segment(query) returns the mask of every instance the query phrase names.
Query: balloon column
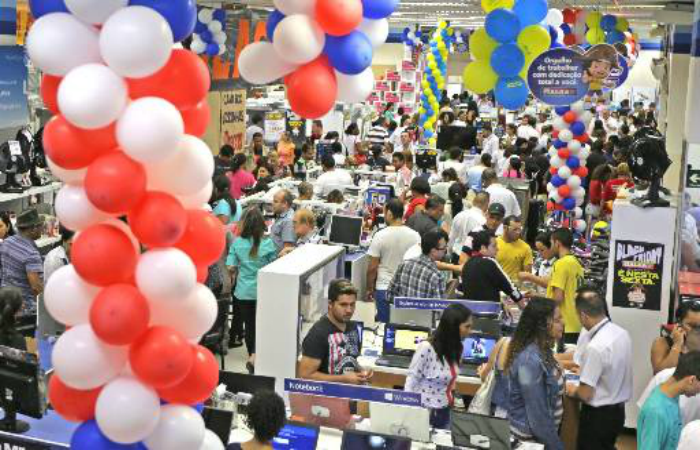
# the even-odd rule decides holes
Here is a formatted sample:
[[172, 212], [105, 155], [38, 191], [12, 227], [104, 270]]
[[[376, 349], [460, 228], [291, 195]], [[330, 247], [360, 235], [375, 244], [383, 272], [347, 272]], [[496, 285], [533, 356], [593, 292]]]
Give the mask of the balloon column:
[[413, 48], [418, 47], [422, 47], [423, 45], [422, 39], [423, 33], [418, 29], [411, 31], [410, 27], [405, 27], [403, 31], [402, 36], [402, 41], [404, 44]]
[[223, 54], [226, 50], [225, 44], [227, 39], [225, 31], [226, 19], [226, 12], [222, 9], [216, 9], [202, 8], [198, 14], [198, 19], [194, 31], [192, 43], [190, 49], [197, 54], [205, 54], [209, 56], [215, 56]]
[[586, 225], [581, 207], [586, 193], [582, 186], [587, 175], [586, 161], [590, 153], [588, 145], [589, 137], [586, 131], [593, 117], [591, 112], [585, 110], [583, 102], [578, 102], [569, 107], [555, 107], [556, 117], [553, 123], [553, 144], [549, 152], [552, 178], [547, 187], [549, 195], [548, 210], [555, 210], [572, 211], [575, 216], [574, 228], [579, 231], [585, 230]]
[[481, 94], [494, 90], [496, 101], [507, 109], [514, 110], [523, 106], [528, 98], [529, 90], [526, 82], [527, 70], [534, 59], [550, 47], [551, 41], [549, 30], [540, 24], [548, 14], [547, 0], [482, 0], [482, 6], [486, 12], [485, 27], [478, 29], [470, 36], [469, 45], [473, 61], [465, 68], [463, 76], [465, 87], [474, 93]]
[[423, 130], [424, 136], [432, 147], [436, 144], [437, 140], [435, 129], [442, 96], [442, 92], [445, 88], [447, 69], [447, 62], [449, 54], [448, 47], [454, 32], [445, 21], [441, 21], [433, 34], [429, 44], [430, 49], [427, 55], [427, 64], [421, 84], [422, 88], [421, 103], [419, 110], [419, 125]]
[[254, 84], [266, 84], [283, 77], [287, 90], [287, 96], [291, 109], [304, 118], [320, 118], [330, 111], [336, 101], [357, 102], [364, 101], [374, 88], [374, 79], [371, 67], [374, 49], [385, 42], [389, 31], [388, 18], [398, 6], [398, 0], [389, 0], [378, 2], [371, 0], [332, 0], [298, 1], [274, 0], [276, 10], [272, 12], [267, 24], [267, 35], [269, 42], [259, 42], [248, 45], [243, 50], [238, 61], [238, 67], [244, 79]]
[[594, 11], [587, 14], [586, 19], [586, 24], [588, 27], [586, 34], [586, 40], [590, 45], [594, 45], [604, 43], [610, 44], [623, 43], [627, 40], [625, 34], [629, 29], [629, 22], [624, 18], [608, 14], [604, 15], [597, 11]]
[[56, 114], [44, 128], [44, 145], [53, 172], [66, 183], [57, 195], [55, 207], [60, 223], [78, 232], [70, 252], [71, 263], [55, 271], [45, 286], [45, 305], [50, 314], [69, 329], [55, 343], [52, 355], [55, 372], [49, 384], [49, 398], [56, 411], [68, 421], [81, 423], [72, 436], [71, 449], [223, 450], [224, 445], [207, 429], [196, 405], [208, 398], [218, 382], [218, 362], [209, 350], [196, 344], [211, 327], [217, 315], [217, 300], [203, 283], [209, 266], [218, 259], [225, 247], [225, 230], [217, 218], [202, 208], [211, 195], [214, 164], [210, 150], [201, 139], [209, 119], [206, 97], [210, 79], [206, 65], [190, 51], [173, 49], [174, 43], [190, 35], [196, 23], [195, 0], [69, 0], [31, 3], [37, 18], [25, 43], [33, 64], [45, 73], [41, 87], [44, 102]]

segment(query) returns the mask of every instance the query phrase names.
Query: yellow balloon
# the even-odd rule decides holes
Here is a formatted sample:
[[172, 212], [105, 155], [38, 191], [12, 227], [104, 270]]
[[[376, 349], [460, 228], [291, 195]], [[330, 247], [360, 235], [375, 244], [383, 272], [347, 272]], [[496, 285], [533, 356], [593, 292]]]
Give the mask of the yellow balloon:
[[443, 29], [447, 28], [447, 23], [445, 21], [441, 21], [438, 26], [439, 29]]
[[469, 46], [473, 60], [482, 60], [489, 61], [492, 52], [498, 47], [499, 43], [490, 37], [484, 28], [479, 28], [469, 36]]
[[498, 79], [498, 75], [493, 70], [489, 62], [476, 60], [467, 65], [463, 73], [464, 88], [477, 94], [485, 94], [494, 88]]
[[488, 13], [498, 8], [510, 9], [514, 6], [515, 0], [481, 0], [481, 5], [483, 10]]
[[617, 17], [616, 28], [619, 31], [623, 32], [628, 31], [629, 27], [629, 23], [627, 19], [623, 17]]
[[454, 29], [452, 28], [448, 28], [447, 31], [448, 36], [452, 36], [454, 33]]
[[600, 44], [605, 42], [605, 32], [600, 28], [592, 28], [587, 31], [586, 35], [586, 39], [590, 45], [595, 45]]
[[430, 87], [430, 85], [428, 81], [427, 80], [423, 80], [421, 84], [423, 89], [424, 90], [428, 90]]
[[429, 140], [429, 143], [431, 147], [437, 146], [436, 145], [437, 141], [435, 137], [431, 137]]
[[532, 25], [523, 29], [517, 37], [517, 45], [522, 51], [526, 59], [532, 60], [550, 47], [551, 43], [551, 38], [549, 32], [543, 27], [539, 25]]
[[596, 11], [592, 11], [587, 14], [586, 19], [586, 25], [591, 29], [596, 28], [600, 28], [600, 22], [602, 18], [602, 14], [600, 12]]

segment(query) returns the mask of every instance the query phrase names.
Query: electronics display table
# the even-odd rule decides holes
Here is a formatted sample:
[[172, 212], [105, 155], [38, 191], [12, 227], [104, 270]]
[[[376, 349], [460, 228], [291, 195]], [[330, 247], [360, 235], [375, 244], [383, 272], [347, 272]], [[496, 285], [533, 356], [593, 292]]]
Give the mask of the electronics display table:
[[23, 434], [13, 434], [8, 432], [0, 431], [0, 448], [4, 449], [41, 450], [51, 450], [66, 449], [70, 448], [70, 440], [72, 435], [78, 424], [67, 421], [62, 418], [53, 410], [48, 410], [47, 415], [40, 419], [36, 419], [19, 414], [17, 417], [31, 426], [30, 430]]

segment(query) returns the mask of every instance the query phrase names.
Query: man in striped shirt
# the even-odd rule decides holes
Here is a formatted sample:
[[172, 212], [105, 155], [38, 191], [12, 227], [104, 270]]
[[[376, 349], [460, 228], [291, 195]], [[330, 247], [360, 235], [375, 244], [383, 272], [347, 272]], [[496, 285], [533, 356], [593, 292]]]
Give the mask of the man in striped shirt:
[[384, 146], [388, 139], [387, 125], [387, 121], [384, 117], [380, 117], [374, 122], [372, 127], [367, 134], [367, 138], [370, 143], [370, 146], [379, 145]]

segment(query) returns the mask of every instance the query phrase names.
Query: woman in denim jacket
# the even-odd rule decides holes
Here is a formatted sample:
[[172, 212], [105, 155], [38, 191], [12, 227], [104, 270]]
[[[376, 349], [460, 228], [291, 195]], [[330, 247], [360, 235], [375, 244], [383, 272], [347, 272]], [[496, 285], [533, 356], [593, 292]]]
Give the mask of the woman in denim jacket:
[[559, 429], [563, 412], [563, 398], [564, 388], [563, 371], [554, 358], [553, 349], [556, 342], [563, 336], [563, 321], [561, 312], [554, 301], [546, 298], [533, 298], [524, 310], [517, 328], [509, 345], [505, 368], [510, 384], [508, 415], [513, 435], [520, 440], [537, 442], [545, 445], [546, 450], [563, 450], [564, 446], [559, 436]]

